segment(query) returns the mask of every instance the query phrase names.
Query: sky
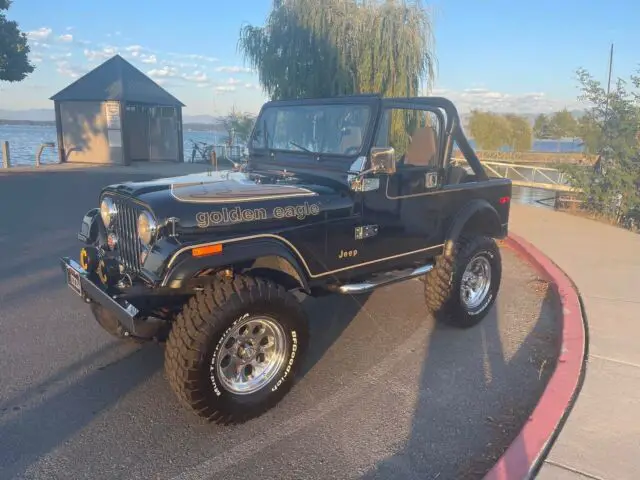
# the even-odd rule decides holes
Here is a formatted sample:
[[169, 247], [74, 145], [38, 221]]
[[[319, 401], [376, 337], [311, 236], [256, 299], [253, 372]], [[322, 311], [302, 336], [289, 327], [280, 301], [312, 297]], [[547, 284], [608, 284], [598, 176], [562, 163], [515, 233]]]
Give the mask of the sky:
[[[240, 27], [244, 24], [263, 25], [272, 5], [272, 0], [190, 0], [185, 2], [148, 0], [107, 0], [99, 2], [86, 0], [15, 0], [6, 15], [28, 34], [36, 70], [23, 83], [0, 83], [0, 109], [20, 110], [53, 107], [49, 97], [117, 52], [186, 104], [184, 115], [224, 115], [232, 108], [255, 114], [267, 98], [260, 87], [257, 74], [249, 69], [237, 47]], [[437, 65], [433, 94], [446, 96], [455, 101], [462, 112], [473, 108], [524, 113], [553, 111], [563, 108], [580, 108], [575, 71], [582, 66], [606, 83], [610, 44], [615, 43], [613, 77], [629, 78], [640, 66], [640, 30], [636, 27], [640, 14], [640, 3], [636, 0], [519, 0], [436, 0], [424, 3], [431, 12]]]

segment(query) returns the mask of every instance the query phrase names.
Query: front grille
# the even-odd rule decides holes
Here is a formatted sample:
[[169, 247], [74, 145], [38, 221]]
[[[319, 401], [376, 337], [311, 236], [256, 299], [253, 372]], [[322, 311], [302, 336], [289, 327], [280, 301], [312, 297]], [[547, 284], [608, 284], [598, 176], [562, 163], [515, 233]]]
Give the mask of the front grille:
[[117, 211], [114, 221], [113, 230], [118, 239], [116, 250], [119, 254], [121, 262], [129, 272], [140, 273], [141, 246], [138, 236], [137, 227], [137, 219], [141, 209], [125, 199], [113, 196], [113, 200], [116, 206]]

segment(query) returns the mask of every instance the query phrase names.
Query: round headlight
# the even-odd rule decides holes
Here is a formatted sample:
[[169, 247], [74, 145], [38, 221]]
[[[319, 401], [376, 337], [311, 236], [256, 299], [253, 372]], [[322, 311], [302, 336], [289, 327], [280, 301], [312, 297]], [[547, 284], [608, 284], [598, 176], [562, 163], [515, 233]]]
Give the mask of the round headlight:
[[139, 238], [144, 245], [149, 245], [152, 241], [155, 235], [157, 228], [156, 222], [153, 218], [150, 213], [146, 212], [142, 212], [138, 217], [137, 224], [138, 234]]
[[100, 214], [105, 227], [109, 227], [113, 218], [117, 212], [116, 206], [112, 199], [106, 196], [102, 201], [100, 207]]

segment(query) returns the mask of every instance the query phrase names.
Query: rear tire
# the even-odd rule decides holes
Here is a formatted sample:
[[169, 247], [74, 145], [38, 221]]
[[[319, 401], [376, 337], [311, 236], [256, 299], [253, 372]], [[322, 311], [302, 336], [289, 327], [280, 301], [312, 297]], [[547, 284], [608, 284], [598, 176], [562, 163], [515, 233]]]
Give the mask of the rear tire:
[[479, 323], [487, 315], [496, 299], [500, 287], [502, 268], [500, 251], [494, 239], [483, 236], [474, 236], [459, 238], [451, 256], [443, 255], [437, 258], [435, 268], [425, 276], [425, 300], [428, 308], [439, 321], [458, 328], [469, 328]]
[[264, 413], [275, 406], [291, 389], [308, 345], [308, 328], [306, 316], [296, 297], [277, 284], [267, 279], [238, 276], [231, 280], [217, 280], [190, 299], [176, 319], [168, 339], [165, 352], [165, 370], [170, 384], [182, 404], [198, 415], [218, 424], [241, 423]]

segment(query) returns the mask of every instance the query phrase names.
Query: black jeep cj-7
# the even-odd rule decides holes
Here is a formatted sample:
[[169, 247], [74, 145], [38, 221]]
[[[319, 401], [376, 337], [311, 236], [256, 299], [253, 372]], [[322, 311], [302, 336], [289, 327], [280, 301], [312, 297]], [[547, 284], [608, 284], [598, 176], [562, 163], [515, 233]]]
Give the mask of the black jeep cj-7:
[[[88, 302], [98, 323], [113, 336], [137, 340], [166, 340], [165, 367], [170, 384], [184, 404], [203, 417], [221, 423], [243, 422], [272, 408], [290, 389], [308, 346], [308, 323], [295, 291], [310, 295], [333, 294], [357, 295], [402, 280], [423, 277], [427, 312], [455, 327], [471, 327], [485, 317], [496, 298], [501, 280], [501, 256], [495, 240], [507, 235], [511, 190], [510, 180], [488, 178], [463, 133], [455, 106], [447, 99], [431, 97], [395, 99], [366, 95], [322, 99], [269, 102], [262, 107], [248, 144], [249, 157], [241, 171], [211, 172], [153, 181], [121, 183], [104, 188], [99, 197], [100, 208], [91, 209], [83, 219], [79, 239], [85, 243], [77, 261], [65, 257], [61, 261], [69, 287]], [[459, 150], [464, 158], [453, 161], [453, 150]]]

